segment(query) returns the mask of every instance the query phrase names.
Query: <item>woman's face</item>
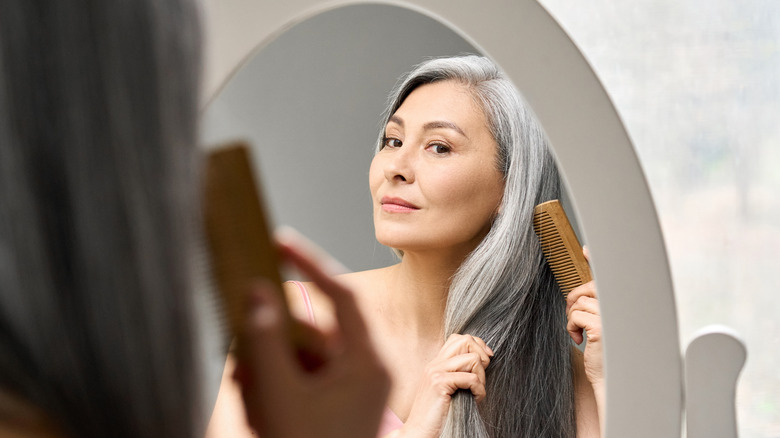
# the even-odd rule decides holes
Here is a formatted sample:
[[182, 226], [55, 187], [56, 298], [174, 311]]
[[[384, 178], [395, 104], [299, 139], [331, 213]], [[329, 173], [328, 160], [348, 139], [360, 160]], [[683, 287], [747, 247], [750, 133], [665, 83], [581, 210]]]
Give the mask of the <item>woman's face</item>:
[[384, 145], [372, 161], [369, 178], [374, 208], [374, 218], [376, 237], [380, 243], [403, 251], [452, 250], [464, 255], [474, 249], [486, 234], [497, 211], [503, 194], [503, 177], [497, 166], [497, 145], [489, 130], [486, 118], [466, 87], [456, 81], [442, 81], [417, 87], [406, 99], [386, 124]]

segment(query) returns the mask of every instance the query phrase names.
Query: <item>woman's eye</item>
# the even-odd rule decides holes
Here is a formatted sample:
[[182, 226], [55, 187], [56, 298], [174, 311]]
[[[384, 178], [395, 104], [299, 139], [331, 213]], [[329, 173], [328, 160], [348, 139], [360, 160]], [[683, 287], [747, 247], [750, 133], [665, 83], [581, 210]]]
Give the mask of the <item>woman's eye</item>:
[[389, 147], [394, 148], [401, 147], [403, 143], [398, 139], [394, 138], [385, 137], [383, 141], [383, 147]]
[[430, 149], [436, 154], [445, 154], [451, 151], [451, 148], [445, 145], [441, 144], [431, 144]]

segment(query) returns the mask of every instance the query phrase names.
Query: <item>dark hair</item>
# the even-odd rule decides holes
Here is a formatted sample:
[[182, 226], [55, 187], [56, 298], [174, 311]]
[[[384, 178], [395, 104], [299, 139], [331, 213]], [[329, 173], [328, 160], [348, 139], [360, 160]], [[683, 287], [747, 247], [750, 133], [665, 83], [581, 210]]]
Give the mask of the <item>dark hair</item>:
[[64, 435], [78, 437], [193, 437], [201, 433], [200, 372], [196, 358], [188, 259], [195, 209], [195, 150], [200, 60], [200, 34], [195, 3], [187, 0], [87, 0], [83, 1], [5, 0], [0, 15], [0, 392], [41, 409]]
[[486, 371], [487, 396], [478, 408], [471, 394], [466, 391], [456, 391], [442, 434], [445, 438], [472, 437], [570, 438], [575, 436], [574, 391], [571, 358], [572, 343], [566, 330], [565, 301], [544, 258], [533, 228], [533, 208], [539, 203], [560, 197], [560, 183], [556, 165], [544, 133], [517, 90], [491, 60], [477, 55], [431, 59], [419, 65], [402, 80], [391, 94], [385, 116], [387, 121], [416, 87], [439, 81], [457, 81], [467, 86], [486, 116], [492, 134], [498, 146], [497, 166], [504, 174], [504, 190], [500, 211], [488, 234], [462, 264], [452, 279], [446, 304], [444, 337], [454, 333], [469, 334], [482, 338], [496, 353]]

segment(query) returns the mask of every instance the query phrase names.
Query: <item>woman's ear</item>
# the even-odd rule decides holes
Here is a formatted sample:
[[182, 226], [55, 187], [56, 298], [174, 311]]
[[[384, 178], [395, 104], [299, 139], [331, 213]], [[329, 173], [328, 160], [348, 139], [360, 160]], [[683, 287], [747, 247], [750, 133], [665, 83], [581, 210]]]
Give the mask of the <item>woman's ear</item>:
[[494, 212], [493, 216], [491, 220], [491, 224], [495, 224], [495, 223], [498, 219], [502, 213], [502, 203], [499, 203]]

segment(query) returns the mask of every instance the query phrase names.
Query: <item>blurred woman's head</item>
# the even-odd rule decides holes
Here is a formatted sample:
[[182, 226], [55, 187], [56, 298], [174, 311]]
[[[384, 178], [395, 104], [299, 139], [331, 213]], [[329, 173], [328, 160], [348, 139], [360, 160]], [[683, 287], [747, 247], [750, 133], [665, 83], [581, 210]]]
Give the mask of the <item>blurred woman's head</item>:
[[187, 264], [194, 211], [196, 125], [200, 63], [200, 36], [195, 3], [188, 0], [167, 0], [54, 2], [43, 0], [4, 0], [0, 21], [0, 296], [0, 393], [41, 409], [63, 434], [70, 436], [195, 436], [200, 412]]

